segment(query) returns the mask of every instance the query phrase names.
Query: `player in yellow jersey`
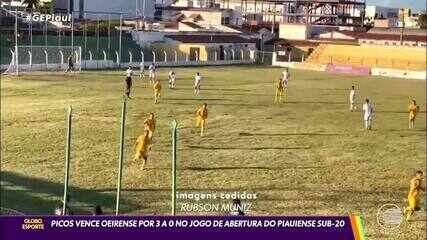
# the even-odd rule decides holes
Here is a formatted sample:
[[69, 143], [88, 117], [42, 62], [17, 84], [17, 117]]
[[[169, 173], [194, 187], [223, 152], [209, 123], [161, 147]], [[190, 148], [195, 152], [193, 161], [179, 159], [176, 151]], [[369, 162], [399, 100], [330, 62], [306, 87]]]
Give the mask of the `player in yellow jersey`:
[[208, 116], [208, 112], [207, 105], [205, 102], [202, 107], [199, 108], [196, 112], [196, 127], [200, 127], [201, 130], [200, 135], [201, 136], [203, 136], [205, 128], [206, 120]]
[[284, 91], [284, 87], [282, 79], [278, 79], [277, 83], [276, 84], [276, 89], [275, 98], [274, 102], [276, 103], [280, 103], [282, 102], [282, 98]]
[[157, 104], [159, 99], [161, 95], [161, 89], [162, 87], [159, 80], [156, 80], [154, 86], [153, 85], [154, 93], [154, 103]]
[[419, 106], [417, 106], [415, 99], [413, 99], [410, 101], [410, 105], [408, 106], [409, 116], [409, 129], [415, 128], [414, 127], [415, 119], [417, 114], [419, 111]]
[[144, 170], [148, 157], [148, 153], [150, 144], [149, 131], [145, 129], [144, 134], [143, 134], [138, 137], [135, 143], [134, 147], [135, 153], [133, 161], [140, 160], [141, 160], [141, 157], [143, 161], [142, 163], [141, 170]]
[[414, 212], [419, 210], [419, 199], [420, 191], [425, 191], [425, 189], [422, 185], [423, 177], [423, 172], [421, 171], [417, 171], [415, 175], [411, 180], [410, 183], [410, 187], [408, 195], [408, 206], [405, 210], [404, 213], [406, 216], [406, 220], [409, 220], [412, 215]]
[[153, 136], [155, 129], [155, 118], [154, 113], [151, 112], [148, 118], [144, 120], [144, 130], [148, 130], [149, 132], [149, 137], [151, 143], [152, 141]]

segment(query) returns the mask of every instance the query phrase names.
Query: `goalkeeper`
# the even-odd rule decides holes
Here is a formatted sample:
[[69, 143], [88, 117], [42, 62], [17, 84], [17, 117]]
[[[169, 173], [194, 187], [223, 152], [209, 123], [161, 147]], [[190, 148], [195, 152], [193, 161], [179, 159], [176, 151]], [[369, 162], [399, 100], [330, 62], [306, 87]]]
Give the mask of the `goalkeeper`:
[[68, 58], [68, 66], [65, 72], [67, 72], [74, 71], [74, 67], [73, 58], [71, 54]]

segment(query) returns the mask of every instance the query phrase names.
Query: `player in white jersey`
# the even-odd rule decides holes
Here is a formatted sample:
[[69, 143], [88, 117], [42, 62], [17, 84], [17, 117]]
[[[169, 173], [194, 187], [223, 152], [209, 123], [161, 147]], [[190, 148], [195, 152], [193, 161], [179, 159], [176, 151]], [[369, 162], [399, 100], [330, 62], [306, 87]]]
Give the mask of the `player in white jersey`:
[[355, 88], [356, 87], [352, 86], [349, 94], [350, 110], [352, 112], [356, 110], [356, 106], [355, 101], [356, 95]]
[[285, 69], [282, 73], [282, 84], [285, 90], [286, 88], [287, 90], [288, 83], [290, 76], [289, 70], [290, 69], [286, 68]]
[[132, 79], [133, 71], [131, 66], [128, 66], [130, 67], [126, 70], [125, 87], [125, 94], [129, 99], [131, 98], [130, 96], [132, 84]]
[[366, 98], [365, 103], [364, 103], [362, 108], [363, 112], [363, 117], [365, 125], [365, 129], [367, 130], [371, 130], [372, 127], [373, 113], [374, 110], [368, 98]]
[[156, 71], [154, 63], [151, 63], [149, 67], [149, 78], [152, 84], [153, 83], [154, 85], [155, 81], [155, 77], [156, 77], [155, 71]]
[[168, 75], [169, 81], [169, 88], [174, 89], [176, 85], [175, 86], [176, 82], [176, 75], [174, 71], [170, 71]]
[[199, 94], [200, 90], [202, 77], [201, 77], [199, 72], [197, 72], [194, 80], [194, 94], [197, 95]]

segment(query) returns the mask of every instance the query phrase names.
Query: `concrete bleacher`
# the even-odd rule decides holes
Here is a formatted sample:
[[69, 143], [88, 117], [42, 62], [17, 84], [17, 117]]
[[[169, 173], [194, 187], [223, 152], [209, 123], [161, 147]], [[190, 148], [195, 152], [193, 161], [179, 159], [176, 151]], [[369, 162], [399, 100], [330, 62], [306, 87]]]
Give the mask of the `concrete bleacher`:
[[306, 61], [314, 63], [327, 64], [331, 63], [336, 64], [363, 66], [395, 69], [416, 70], [426, 70], [426, 48], [420, 47], [385, 46], [365, 45], [358, 46], [350, 45], [320, 44], [313, 52]]

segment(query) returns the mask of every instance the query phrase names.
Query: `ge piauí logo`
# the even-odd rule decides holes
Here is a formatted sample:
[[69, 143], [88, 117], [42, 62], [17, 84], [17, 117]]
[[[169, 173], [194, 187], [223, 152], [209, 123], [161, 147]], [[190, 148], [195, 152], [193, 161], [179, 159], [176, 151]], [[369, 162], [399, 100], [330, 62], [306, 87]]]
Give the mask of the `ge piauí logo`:
[[60, 22], [71, 22], [72, 15], [70, 14], [66, 15], [62, 14], [46, 14], [34, 13], [26, 16], [26, 21], [31, 22], [29, 21], [38, 22], [45, 22], [49, 21]]

